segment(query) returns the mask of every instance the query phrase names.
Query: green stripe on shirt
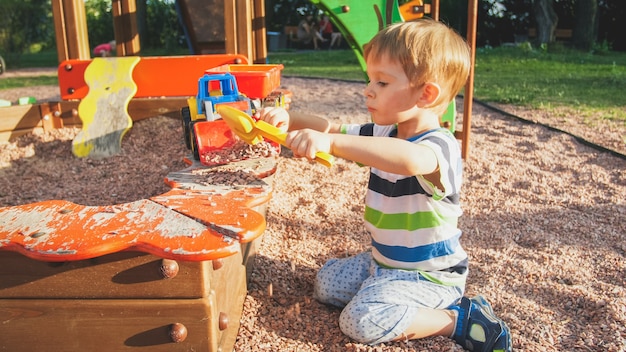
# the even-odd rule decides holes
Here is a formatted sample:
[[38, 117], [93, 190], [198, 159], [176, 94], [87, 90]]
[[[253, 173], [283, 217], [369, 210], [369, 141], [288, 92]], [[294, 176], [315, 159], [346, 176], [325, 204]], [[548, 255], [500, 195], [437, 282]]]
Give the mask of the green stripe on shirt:
[[366, 207], [364, 216], [365, 220], [372, 224], [377, 228], [381, 229], [396, 230], [405, 230], [412, 231], [420, 229], [438, 227], [444, 225], [444, 224], [456, 226], [458, 218], [457, 217], [445, 218], [433, 212], [402, 213], [388, 214], [383, 213], [370, 207]]

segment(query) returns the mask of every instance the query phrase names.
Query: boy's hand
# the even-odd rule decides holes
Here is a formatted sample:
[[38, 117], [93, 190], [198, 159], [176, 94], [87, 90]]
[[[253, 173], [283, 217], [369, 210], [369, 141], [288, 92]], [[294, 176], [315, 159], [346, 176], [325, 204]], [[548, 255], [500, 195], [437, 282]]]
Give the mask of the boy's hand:
[[262, 120], [280, 129], [284, 132], [288, 130], [290, 118], [288, 112], [284, 108], [280, 107], [266, 107], [259, 110], [257, 117]]
[[305, 157], [310, 160], [314, 160], [317, 152], [323, 152], [330, 153], [331, 141], [332, 136], [328, 134], [309, 129], [304, 129], [293, 131], [288, 133], [286, 139], [286, 146], [293, 151], [294, 156], [299, 157]]

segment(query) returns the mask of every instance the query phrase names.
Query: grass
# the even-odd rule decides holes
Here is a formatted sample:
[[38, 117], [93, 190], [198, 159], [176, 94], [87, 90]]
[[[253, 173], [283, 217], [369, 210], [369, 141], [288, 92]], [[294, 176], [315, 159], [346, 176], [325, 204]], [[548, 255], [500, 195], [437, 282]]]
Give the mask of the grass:
[[365, 76], [354, 53], [350, 50], [319, 50], [317, 51], [294, 51], [270, 52], [268, 56], [269, 63], [274, 64], [284, 64], [283, 75], [314, 77], [362, 81], [365, 81]]
[[46, 50], [35, 53], [22, 54], [2, 53], [2, 55], [6, 63], [6, 65], [9, 70], [14, 69], [26, 68], [41, 67], [52, 67], [58, 65], [57, 52], [54, 50]]
[[[562, 48], [553, 51], [536, 49], [531, 49], [527, 46], [479, 49], [476, 55], [474, 94], [475, 98], [487, 102], [517, 105], [546, 110], [562, 107], [574, 108], [583, 115], [600, 115], [605, 119], [626, 123], [626, 81], [626, 52], [606, 52], [601, 55], [596, 55], [569, 50]], [[284, 65], [283, 75], [288, 75], [364, 81], [365, 77], [352, 50], [321, 50], [317, 51], [293, 51], [269, 52], [268, 63]], [[8, 61], [7, 68], [21, 67], [48, 67], [57, 65], [56, 52], [43, 52], [45, 53], [20, 55], [19, 63], [14, 67]], [[58, 84], [55, 77], [13, 78], [4, 78], [0, 77], [0, 89], [47, 84]], [[156, 51], [147, 55], [163, 55]]]
[[484, 101], [525, 106], [538, 109], [547, 109], [566, 106], [585, 113], [603, 110], [605, 118], [626, 122], [626, 95], [620, 93], [626, 91], [626, 53], [612, 52], [601, 55], [595, 55], [568, 50], [553, 52], [537, 50], [526, 50], [516, 47], [503, 47], [495, 49], [480, 49], [476, 56], [474, 93], [476, 98]]
[[22, 77], [2, 78], [0, 75], [0, 90], [5, 89], [11, 89], [16, 88], [37, 86], [46, 85], [58, 85], [58, 80], [57, 76], [42, 76], [26, 77]]

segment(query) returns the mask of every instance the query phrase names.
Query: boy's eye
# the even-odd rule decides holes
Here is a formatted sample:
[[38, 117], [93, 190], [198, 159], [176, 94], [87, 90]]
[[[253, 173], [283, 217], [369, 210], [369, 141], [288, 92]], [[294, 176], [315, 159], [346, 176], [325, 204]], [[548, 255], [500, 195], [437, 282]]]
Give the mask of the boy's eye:
[[375, 84], [381, 87], [384, 87], [389, 84], [388, 83], [384, 81], [376, 80], [375, 79], [373, 80], [368, 77], [367, 78], [367, 85], [374, 84]]

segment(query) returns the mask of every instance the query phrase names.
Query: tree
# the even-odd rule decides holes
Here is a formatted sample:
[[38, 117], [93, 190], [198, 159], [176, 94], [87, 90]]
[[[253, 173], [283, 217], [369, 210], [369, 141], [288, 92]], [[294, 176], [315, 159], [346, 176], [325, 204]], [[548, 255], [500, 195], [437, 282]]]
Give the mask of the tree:
[[89, 0], [85, 2], [86, 21], [88, 30], [88, 37], [90, 46], [94, 47], [102, 43], [107, 43], [114, 39], [113, 19], [112, 10], [112, 4], [110, 0]]
[[[176, 48], [180, 46], [178, 42], [183, 33], [176, 11], [174, 2], [167, 0], [136, 0], [137, 8], [137, 23], [141, 44], [141, 50], [149, 48], [164, 48], [168, 50]], [[92, 45], [107, 42], [114, 39], [114, 35], [112, 5], [112, 0], [85, 0], [87, 23], [89, 40]]]
[[598, 4], [597, 0], [577, 0], [575, 6], [575, 24], [572, 35], [572, 44], [578, 49], [589, 51], [591, 49], [597, 38], [598, 28]]
[[37, 50], [50, 47], [54, 47], [54, 28], [49, 0], [2, 0], [0, 3], [0, 51], [5, 57], [18, 56], [23, 53], [29, 51]]
[[147, 0], [136, 0], [136, 13], [137, 29], [140, 41], [140, 47], [143, 48], [146, 44], [145, 37], [148, 31], [147, 28]]
[[534, 0], [533, 9], [537, 26], [537, 41], [541, 44], [554, 42], [555, 38], [554, 34], [558, 23], [558, 17], [553, 7], [553, 0]]
[[265, 23], [268, 31], [282, 32], [285, 25], [289, 25], [293, 26], [298, 25], [303, 15], [306, 13], [318, 14], [319, 10], [308, 0], [265, 0], [266, 16], [269, 16]]

